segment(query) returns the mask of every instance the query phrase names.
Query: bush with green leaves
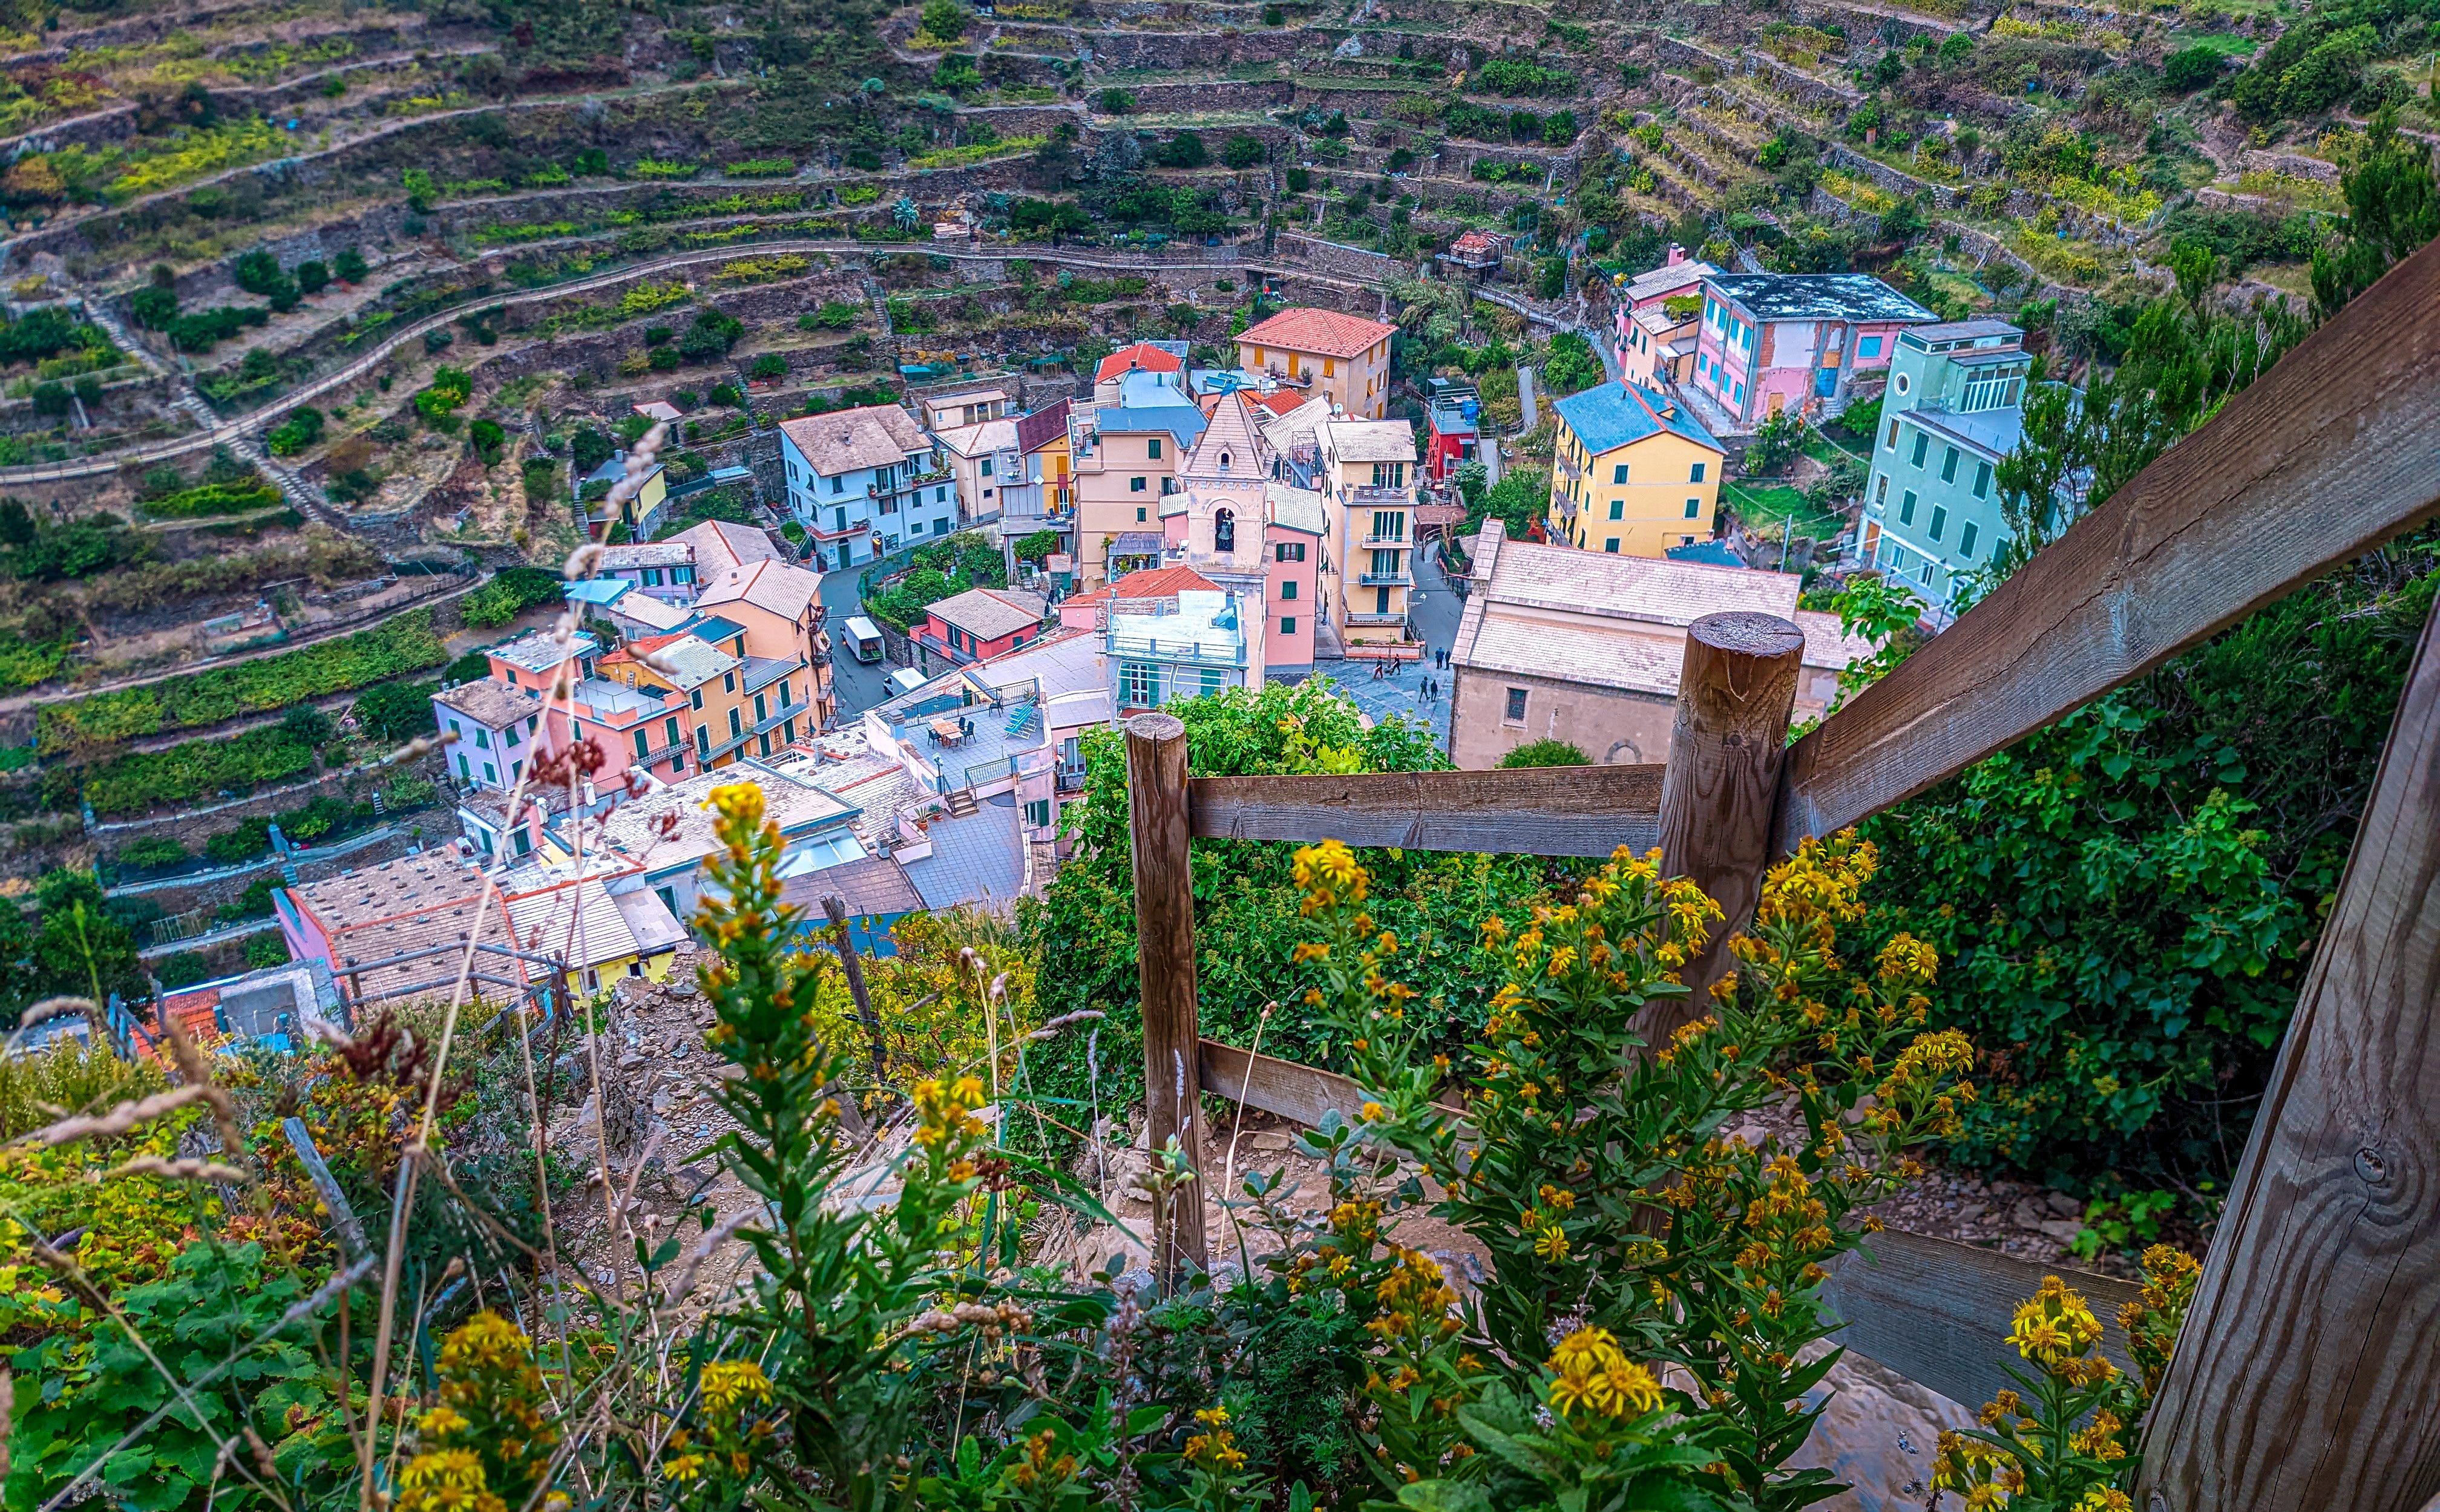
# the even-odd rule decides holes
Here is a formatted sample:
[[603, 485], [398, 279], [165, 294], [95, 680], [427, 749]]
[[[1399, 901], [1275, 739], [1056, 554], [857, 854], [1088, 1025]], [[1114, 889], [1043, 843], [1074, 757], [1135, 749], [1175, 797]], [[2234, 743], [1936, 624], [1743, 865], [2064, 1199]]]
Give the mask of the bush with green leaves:
[[350, 711], [360, 728], [374, 738], [399, 745], [434, 730], [434, 715], [429, 684], [401, 681], [382, 684], [358, 695]]
[[265, 434], [264, 442], [274, 456], [293, 456], [318, 443], [323, 436], [325, 421], [322, 412], [310, 405], [299, 405], [289, 412], [279, 424]]
[[501, 569], [487, 582], [460, 599], [461, 618], [470, 626], [490, 629], [507, 625], [530, 608], [565, 602], [565, 584], [556, 575], [539, 568], [513, 566]]
[[1591, 765], [1590, 757], [1578, 746], [1562, 739], [1546, 738], [1529, 742], [1512, 750], [1498, 763], [1503, 769], [1516, 769]]

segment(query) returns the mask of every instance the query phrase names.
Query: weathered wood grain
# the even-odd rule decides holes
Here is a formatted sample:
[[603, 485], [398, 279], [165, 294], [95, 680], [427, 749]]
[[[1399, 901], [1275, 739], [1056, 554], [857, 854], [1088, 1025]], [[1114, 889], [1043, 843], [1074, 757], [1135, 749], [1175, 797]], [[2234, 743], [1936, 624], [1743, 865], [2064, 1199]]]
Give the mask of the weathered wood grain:
[[1791, 749], [1775, 831], [1775, 854], [1891, 807], [2137, 676], [2306, 581], [2440, 512], [2440, 241], [2413, 255], [2225, 405], [2211, 422], [2175, 446], [1940, 635]]
[[[1889, 1231], [1868, 1240], [1870, 1254], [1842, 1258], [1824, 1292], [1845, 1325], [1835, 1341], [1973, 1409], [2010, 1383], [2002, 1369], [2016, 1358], [2004, 1342], [2013, 1310], [2050, 1273], [2059, 1273], [2086, 1296], [2105, 1324], [2104, 1351], [2124, 1367], [2129, 1364], [2123, 1333], [2113, 1322], [2117, 1307], [2135, 1294], [2134, 1284], [2097, 1274], [2051, 1268], [1956, 1242]], [[1331, 1112], [1354, 1123], [1364, 1097], [1354, 1082], [1338, 1075], [1204, 1039], [1199, 1045], [1206, 1091], [1310, 1128]]]
[[1654, 1000], [1638, 1017], [1635, 1026], [1647, 1044], [1665, 1044], [1673, 1031], [1710, 1009], [1708, 990], [1728, 968], [1727, 940], [1750, 919], [1767, 861], [1773, 813], [1805, 641], [1797, 625], [1766, 613], [1731, 612], [1700, 616], [1687, 629], [1678, 701], [1660, 800], [1660, 843], [1665, 873], [1693, 880], [1724, 909], [1702, 952], [1679, 972], [1691, 993]]
[[[1132, 864], [1138, 932], [1139, 969], [1146, 1071], [1146, 1112], [1150, 1149], [1160, 1151], [1174, 1135], [1191, 1164], [1201, 1161], [1203, 1145], [1195, 953], [1187, 802], [1187, 742], [1182, 723], [1173, 716], [1149, 712], [1125, 721]], [[1167, 1254], [1155, 1256], [1162, 1274], [1173, 1273], [1179, 1262], [1209, 1270], [1200, 1180], [1179, 1188], [1172, 1198]]]
[[1463, 772], [1199, 777], [1191, 783], [1192, 827], [1195, 837], [1311, 842], [1332, 837], [1355, 845], [1441, 851], [1606, 857], [1622, 844], [1642, 851], [1658, 843], [1662, 770], [1660, 765]]
[[2176, 1357], [2147, 1427], [2144, 1485], [2166, 1512], [2413, 1512], [2440, 1494], [2440, 614], [2426, 628], [2351, 858], [2219, 1224]]
[[2047, 1266], [1947, 1239], [1888, 1230], [1865, 1240], [1865, 1251], [1841, 1257], [1823, 1291], [1832, 1310], [1846, 1325], [1832, 1340], [1970, 1409], [1978, 1409], [1999, 1391], [2014, 1386], [2005, 1370], [2031, 1368], [2005, 1341], [2014, 1309], [2036, 1290], [2046, 1275], [2057, 1274], [2082, 1294], [2105, 1326], [2101, 1350], [2123, 1368], [2131, 1368], [2125, 1333], [2114, 1321], [2119, 1307], [2138, 1293], [2136, 1284], [2097, 1273]]

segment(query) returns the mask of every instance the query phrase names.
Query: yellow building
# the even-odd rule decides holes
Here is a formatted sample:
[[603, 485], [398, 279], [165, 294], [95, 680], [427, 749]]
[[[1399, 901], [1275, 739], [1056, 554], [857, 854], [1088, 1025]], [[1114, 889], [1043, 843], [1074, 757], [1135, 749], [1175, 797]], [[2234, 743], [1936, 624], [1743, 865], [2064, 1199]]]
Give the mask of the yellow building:
[[1071, 412], [1073, 508], [1076, 516], [1076, 586], [1096, 587], [1139, 568], [1160, 564], [1165, 550], [1164, 519], [1174, 505], [1182, 509], [1177, 472], [1184, 455], [1207, 426], [1203, 414], [1180, 396], [1176, 402], [1137, 407], [1106, 406], [1088, 412]]
[[1237, 337], [1240, 367], [1305, 384], [1308, 393], [1327, 396], [1345, 415], [1376, 420], [1385, 415], [1390, 381], [1390, 340], [1397, 329], [1393, 325], [1342, 312], [1311, 308], [1287, 309], [1248, 329]]
[[[743, 676], [746, 668], [743, 627], [713, 619], [689, 631], [641, 639], [602, 658], [598, 667], [600, 678], [662, 696], [680, 693], [688, 698], [687, 724], [691, 727], [694, 763], [699, 770], [716, 769], [733, 762], [755, 732], [747, 712]], [[700, 636], [704, 631], [722, 637], [717, 644]]]
[[1321, 470], [1319, 479], [1333, 539], [1332, 560], [1321, 590], [1333, 604], [1337, 628], [1351, 646], [1403, 642], [1411, 586], [1417, 454], [1412, 429], [1403, 421], [1334, 419], [1315, 427]]
[[1558, 425], [1547, 529], [1551, 543], [1609, 553], [1660, 558], [1672, 547], [1694, 544], [1712, 536], [1726, 452], [1682, 405], [1636, 386], [1608, 382], [1554, 402]]

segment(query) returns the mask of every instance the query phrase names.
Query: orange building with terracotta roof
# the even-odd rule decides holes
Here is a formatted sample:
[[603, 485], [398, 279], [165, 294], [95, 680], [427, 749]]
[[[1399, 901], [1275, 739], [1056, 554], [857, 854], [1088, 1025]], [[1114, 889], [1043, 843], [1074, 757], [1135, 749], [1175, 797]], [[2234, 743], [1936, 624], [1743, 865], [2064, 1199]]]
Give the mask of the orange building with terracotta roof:
[[1287, 309], [1247, 329], [1237, 337], [1239, 365], [1246, 370], [1305, 383], [1308, 395], [1322, 394], [1354, 418], [1381, 418], [1385, 414], [1390, 380], [1390, 340], [1397, 330], [1394, 325], [1337, 311], [1310, 308]]

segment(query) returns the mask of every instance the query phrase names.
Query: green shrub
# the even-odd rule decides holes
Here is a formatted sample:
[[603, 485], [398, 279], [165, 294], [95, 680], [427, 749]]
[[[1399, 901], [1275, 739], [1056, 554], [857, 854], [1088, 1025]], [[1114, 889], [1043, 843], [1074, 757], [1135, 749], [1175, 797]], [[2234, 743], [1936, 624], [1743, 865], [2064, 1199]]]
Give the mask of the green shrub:
[[46, 755], [91, 750], [135, 737], [198, 727], [249, 714], [278, 710], [314, 697], [358, 688], [404, 673], [440, 666], [449, 659], [424, 608], [367, 631], [293, 651], [146, 685], [45, 705], [38, 714], [38, 739]]
[[140, 508], [147, 517], [163, 520], [202, 518], [240, 514], [278, 507], [283, 502], [276, 487], [259, 475], [251, 475], [243, 482], [207, 482], [141, 501]]
[[403, 743], [435, 729], [430, 685], [394, 681], [369, 688], [356, 699], [350, 711], [362, 731], [385, 742]]
[[135, 870], [155, 870], [177, 865], [192, 859], [185, 845], [170, 836], [152, 836], [136, 840], [120, 848], [115, 859], [121, 867]]
[[461, 616], [466, 624], [482, 629], [507, 625], [530, 607], [565, 601], [565, 584], [555, 576], [539, 568], [517, 566], [506, 568], [460, 600]]
[[1114, 86], [1102, 90], [1097, 98], [1099, 109], [1104, 114], [1124, 115], [1133, 113], [1136, 107], [1136, 98], [1128, 91]]
[[1498, 764], [1501, 768], [1514, 769], [1591, 765], [1590, 759], [1583, 750], [1570, 742], [1553, 738], [1529, 742], [1509, 752]]
[[2265, 609], [2200, 648], [1865, 826], [1886, 863], [1866, 894], [1865, 939], [1875, 942], [1903, 928], [1938, 947], [1947, 965], [1929, 992], [1935, 1022], [1965, 1028], [1991, 1056], [1991, 1072], [1949, 1154], [1967, 1164], [2025, 1168], [2052, 1180], [2081, 1180], [2110, 1170], [2198, 1189], [2232, 1170], [2346, 859], [2415, 641], [2440, 586], [2440, 533], [2427, 530]]
[[282, 934], [277, 931], [255, 935], [249, 939], [245, 951], [245, 963], [249, 969], [264, 969], [287, 964], [292, 957]]
[[1572, 74], [1520, 59], [1496, 58], [1483, 63], [1473, 79], [1487, 92], [1506, 96], [1537, 96], [1566, 94], [1573, 91], [1577, 81]]
[[266, 434], [265, 444], [274, 456], [293, 456], [310, 448], [322, 438], [325, 421], [322, 412], [311, 405], [300, 405], [290, 412], [280, 424]]
[[259, 818], [244, 822], [236, 827], [208, 837], [205, 844], [204, 855], [218, 865], [236, 865], [258, 859], [269, 850], [268, 820]]

